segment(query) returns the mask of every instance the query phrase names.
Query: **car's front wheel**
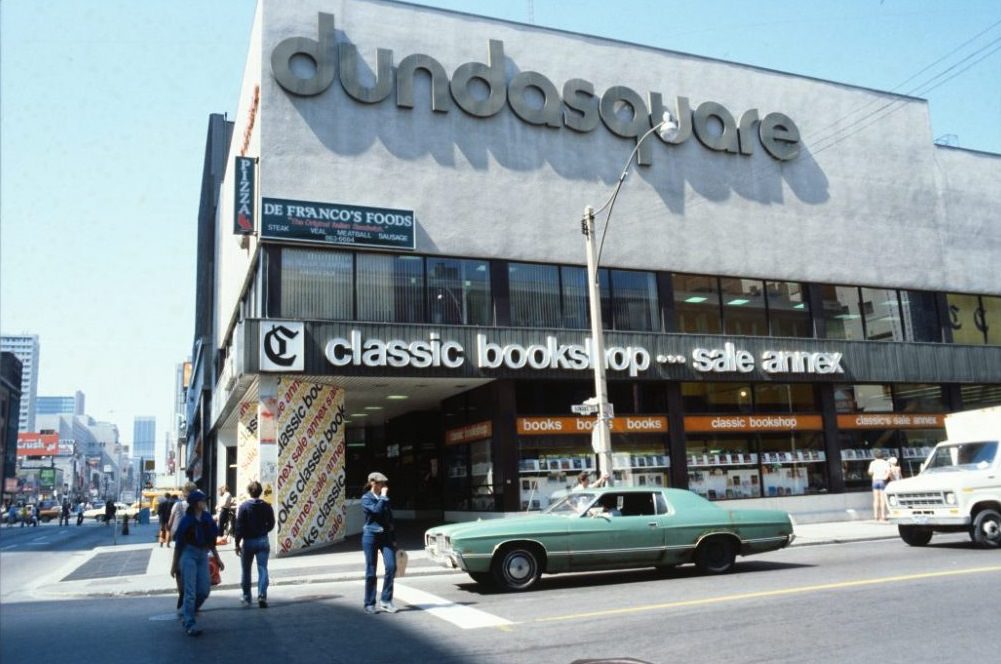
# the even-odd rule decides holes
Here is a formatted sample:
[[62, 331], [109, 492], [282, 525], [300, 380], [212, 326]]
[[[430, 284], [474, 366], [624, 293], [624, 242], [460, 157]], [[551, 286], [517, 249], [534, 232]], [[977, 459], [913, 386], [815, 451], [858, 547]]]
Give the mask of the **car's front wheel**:
[[495, 555], [492, 566], [492, 574], [497, 583], [504, 589], [515, 591], [524, 591], [533, 586], [541, 576], [540, 556], [532, 547], [521, 545], [512, 545], [501, 550]]
[[933, 533], [932, 529], [913, 526], [898, 525], [898, 532], [902, 540], [906, 543], [911, 546], [919, 547], [927, 545], [931, 540]]
[[695, 565], [702, 573], [722, 574], [731, 571], [734, 566], [736, 557], [736, 546], [732, 538], [723, 536], [715, 536], [704, 540], [697, 548], [695, 554]]
[[994, 548], [1001, 546], [1001, 514], [994, 510], [990, 509], [985, 509], [978, 513], [974, 520], [973, 527], [973, 540], [978, 546]]

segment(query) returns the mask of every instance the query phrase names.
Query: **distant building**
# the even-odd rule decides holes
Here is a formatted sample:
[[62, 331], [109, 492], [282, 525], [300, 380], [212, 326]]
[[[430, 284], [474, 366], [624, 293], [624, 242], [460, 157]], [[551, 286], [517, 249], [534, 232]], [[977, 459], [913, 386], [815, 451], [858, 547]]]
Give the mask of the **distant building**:
[[141, 457], [145, 459], [155, 459], [156, 419], [152, 416], [138, 416], [134, 420], [132, 451], [132, 455], [136, 457]]
[[19, 411], [18, 428], [19, 432], [35, 431], [35, 416], [38, 381], [38, 373], [40, 346], [38, 335], [0, 335], [0, 351], [12, 352], [22, 362], [21, 381], [21, 397]]
[[41, 396], [37, 397], [35, 410], [36, 416], [41, 415], [83, 415], [85, 412], [85, 395], [81, 391], [77, 390], [73, 396]]
[[15, 478], [17, 448], [18, 418], [21, 391], [21, 362], [14, 353], [3, 351], [0, 355], [0, 496], [6, 495], [6, 478]]

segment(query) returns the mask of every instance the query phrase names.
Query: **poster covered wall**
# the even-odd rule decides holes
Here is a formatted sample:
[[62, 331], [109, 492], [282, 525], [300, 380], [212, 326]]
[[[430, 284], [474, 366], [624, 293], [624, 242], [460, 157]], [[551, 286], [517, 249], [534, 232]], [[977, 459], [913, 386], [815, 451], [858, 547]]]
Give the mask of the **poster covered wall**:
[[333, 386], [282, 377], [278, 381], [273, 407], [277, 453], [274, 504], [277, 522], [277, 555], [287, 555], [342, 540], [346, 534], [345, 495], [344, 391]]

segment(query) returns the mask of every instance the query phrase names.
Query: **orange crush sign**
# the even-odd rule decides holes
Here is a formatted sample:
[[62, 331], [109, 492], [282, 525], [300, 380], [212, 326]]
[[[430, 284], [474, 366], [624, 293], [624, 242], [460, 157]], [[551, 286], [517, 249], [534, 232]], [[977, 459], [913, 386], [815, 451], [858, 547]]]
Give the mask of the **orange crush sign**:
[[[527, 417], [517, 418], [516, 425], [518, 435], [566, 435], [589, 434], [593, 429], [596, 419], [592, 417], [573, 417], [555, 416], [553, 417]], [[668, 429], [667, 417], [658, 415], [636, 415], [611, 418], [610, 426], [612, 433], [666, 433]]]

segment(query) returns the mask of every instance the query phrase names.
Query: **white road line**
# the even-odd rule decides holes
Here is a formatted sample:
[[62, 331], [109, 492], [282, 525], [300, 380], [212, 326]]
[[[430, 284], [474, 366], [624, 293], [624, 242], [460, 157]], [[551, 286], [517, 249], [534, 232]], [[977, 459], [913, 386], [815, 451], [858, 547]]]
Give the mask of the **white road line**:
[[473, 629], [511, 625], [511, 621], [505, 619], [474, 608], [457, 604], [446, 599], [411, 587], [395, 584], [394, 591], [394, 598], [398, 598], [410, 605], [423, 610], [441, 619], [451, 623], [463, 629]]
[[4, 551], [12, 549], [17, 547], [19, 545], [15, 544], [11, 545], [0, 548], [0, 551]]
[[48, 542], [48, 537], [41, 537], [32, 540], [28, 543], [44, 543]]

